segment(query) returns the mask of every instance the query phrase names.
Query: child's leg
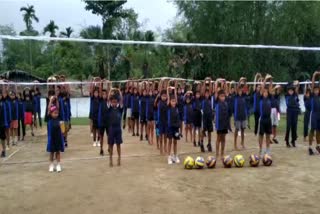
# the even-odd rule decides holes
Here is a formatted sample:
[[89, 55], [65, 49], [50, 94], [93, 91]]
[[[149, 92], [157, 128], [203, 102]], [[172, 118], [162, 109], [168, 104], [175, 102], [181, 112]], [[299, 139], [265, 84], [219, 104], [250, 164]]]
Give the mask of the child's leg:
[[56, 153], [56, 160], [59, 165], [60, 161], [61, 157], [60, 152], [56, 152], [55, 155]]
[[49, 158], [49, 160], [52, 164], [54, 160], [54, 152], [51, 152]]
[[291, 126], [292, 121], [291, 116], [292, 118], [291, 113], [290, 111], [287, 112], [286, 123], [286, 129], [285, 140], [288, 147], [290, 147], [289, 142], [289, 137]]
[[96, 136], [97, 131], [96, 133], [96, 128], [92, 126], [93, 142], [95, 143], [97, 139], [97, 134]]
[[140, 139], [142, 142], [143, 138], [143, 133], [144, 123], [141, 123], [140, 130]]
[[6, 149], [6, 145], [5, 140], [1, 139], [0, 140], [2, 147], [2, 153], [5, 153]]
[[113, 151], [113, 145], [115, 144], [109, 144], [109, 150], [108, 148], [109, 154], [109, 166], [112, 167], [113, 167], [113, 157], [112, 159]]
[[293, 114], [292, 120], [293, 118], [292, 125], [292, 140], [293, 146], [295, 146], [295, 142], [297, 139], [297, 128], [298, 118], [298, 114], [299, 113], [295, 112]]
[[222, 134], [221, 139], [222, 137], [221, 142], [221, 158], [225, 157], [224, 156], [225, 148], [226, 134]]
[[148, 138], [147, 125], [146, 121], [144, 124], [144, 127], [146, 135], [146, 141]]
[[245, 149], [244, 140], [244, 129], [241, 129], [241, 145], [243, 149]]
[[192, 140], [193, 140], [195, 147], [196, 145], [196, 129], [194, 126], [192, 132], [193, 130], [193, 136]]
[[135, 119], [135, 121], [137, 128], [137, 136], [139, 136], [139, 119]]
[[234, 150], [238, 151], [239, 150], [237, 146], [238, 130], [239, 131], [236, 127], [234, 134]]
[[118, 158], [118, 166], [122, 165], [121, 164], [121, 144], [117, 144], [117, 148]]
[[192, 140], [194, 136], [192, 130], [192, 125], [191, 124], [187, 125], [190, 126], [188, 128], [190, 135], [190, 139]]
[[188, 128], [189, 130], [187, 123], [185, 126], [185, 139], [187, 143], [188, 141]]
[[160, 155], [163, 155], [163, 141], [164, 135], [162, 134], [161, 133], [159, 137], [160, 147]]
[[173, 141], [173, 147], [174, 155], [177, 156], [177, 141], [175, 138]]
[[164, 139], [164, 152], [167, 153], [167, 137], [165, 133], [163, 137]]
[[312, 146], [314, 135], [314, 131], [312, 128], [309, 133], [309, 145], [310, 149]]
[[33, 127], [33, 125], [30, 125], [31, 131], [32, 136], [34, 136]]
[[216, 158], [219, 159], [220, 145], [220, 134], [217, 134], [216, 145]]
[[155, 126], [154, 128], [154, 123], [155, 122], [151, 121], [150, 128], [150, 133], [148, 135], [148, 139], [152, 138], [151, 139], [151, 143], [153, 146], [154, 140], [154, 132]]
[[93, 134], [93, 122], [91, 118], [90, 121], [90, 133]]
[[263, 139], [263, 135], [259, 135], [259, 152], [262, 156], [262, 149]]
[[266, 150], [267, 154], [270, 154], [270, 136], [268, 133], [266, 136]]
[[21, 120], [18, 120], [18, 134], [17, 132], [19, 140], [21, 139]]
[[14, 128], [13, 131], [14, 142], [16, 145], [18, 140], [17, 139], [18, 129], [16, 128]]
[[24, 119], [22, 119], [22, 139], [23, 141], [26, 134], [26, 125], [24, 123]]
[[317, 144], [316, 148], [319, 153], [320, 151], [320, 131], [316, 131], [316, 142]]
[[135, 136], [135, 123], [136, 125], [135, 120], [133, 117], [132, 119], [130, 119], [132, 126], [133, 136]]
[[172, 140], [172, 138], [168, 138], [169, 142], [168, 143], [168, 156], [172, 155], [171, 154]]
[[6, 142], [8, 147], [10, 147], [10, 128], [6, 128], [6, 132], [5, 130], [6, 134]]
[[41, 112], [37, 112], [38, 116], [38, 117], [40, 128], [42, 128], [42, 123]]
[[201, 142], [202, 137], [202, 133], [201, 128], [198, 127], [198, 142]]
[[102, 129], [100, 132], [100, 155], [103, 155], [104, 149], [104, 133], [105, 129]]

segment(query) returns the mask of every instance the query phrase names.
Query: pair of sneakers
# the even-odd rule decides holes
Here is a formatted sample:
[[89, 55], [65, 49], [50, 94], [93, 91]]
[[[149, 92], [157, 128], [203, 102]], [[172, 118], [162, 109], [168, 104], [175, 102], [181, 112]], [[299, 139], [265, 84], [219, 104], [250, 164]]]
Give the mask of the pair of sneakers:
[[180, 163], [180, 158], [179, 160], [178, 156], [174, 155], [170, 155], [169, 157], [168, 155], [168, 164], [170, 165], [174, 163]]
[[[312, 148], [310, 146], [309, 148], [309, 155], [314, 155], [314, 152]], [[316, 149], [319, 154], [320, 154], [320, 146], [316, 146]]]
[[49, 167], [49, 172], [55, 172], [53, 171], [61, 172], [62, 170], [60, 163], [57, 164], [55, 168], [55, 166], [52, 162]]
[[93, 143], [93, 147], [100, 147], [100, 142], [98, 141], [94, 142]]
[[1, 153], [1, 158], [5, 158], [6, 157], [6, 153], [7, 152], [3, 151]]

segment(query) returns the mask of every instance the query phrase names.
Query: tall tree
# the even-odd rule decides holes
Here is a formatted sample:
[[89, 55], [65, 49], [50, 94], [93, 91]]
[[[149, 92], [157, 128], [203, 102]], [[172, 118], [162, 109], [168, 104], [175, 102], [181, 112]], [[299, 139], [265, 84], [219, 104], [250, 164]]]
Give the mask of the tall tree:
[[33, 29], [32, 22], [33, 20], [37, 22], [39, 22], [39, 20], [37, 16], [35, 14], [35, 10], [33, 5], [27, 5], [26, 7], [22, 7], [21, 6], [20, 11], [23, 12], [23, 19], [26, 25], [26, 30], [21, 32], [20, 35], [29, 36], [37, 36], [38, 34], [38, 32]]
[[72, 33], [73, 33], [73, 29], [71, 27], [67, 27], [64, 32], [60, 32], [60, 35], [64, 37], [70, 38]]
[[45, 35], [48, 31], [50, 33], [50, 37], [56, 37], [56, 30], [60, 29], [59, 28], [54, 22], [53, 20], [50, 20], [49, 24], [44, 27], [44, 31], [43, 31]]

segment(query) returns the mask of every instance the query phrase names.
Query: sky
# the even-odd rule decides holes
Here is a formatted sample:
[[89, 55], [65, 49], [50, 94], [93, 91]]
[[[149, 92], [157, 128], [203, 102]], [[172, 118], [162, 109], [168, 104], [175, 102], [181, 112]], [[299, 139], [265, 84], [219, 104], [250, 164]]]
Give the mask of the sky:
[[[40, 32], [42, 32], [45, 25], [47, 25], [52, 19], [59, 26], [59, 32], [71, 25], [77, 35], [82, 28], [91, 25], [101, 25], [101, 18], [84, 9], [85, 3], [80, 0], [4, 0], [0, 0], [0, 25], [13, 25], [16, 31], [20, 32], [25, 29], [25, 25], [23, 21], [22, 14], [20, 11], [20, 7], [28, 5], [34, 5], [37, 17], [40, 19], [39, 23], [33, 23], [34, 28]], [[143, 30], [152, 30], [156, 31], [160, 29], [165, 29], [171, 26], [171, 24], [176, 16], [177, 10], [171, 1], [165, 0], [130, 0], [125, 4], [125, 8], [133, 8], [138, 14], [138, 21], [143, 24]]]

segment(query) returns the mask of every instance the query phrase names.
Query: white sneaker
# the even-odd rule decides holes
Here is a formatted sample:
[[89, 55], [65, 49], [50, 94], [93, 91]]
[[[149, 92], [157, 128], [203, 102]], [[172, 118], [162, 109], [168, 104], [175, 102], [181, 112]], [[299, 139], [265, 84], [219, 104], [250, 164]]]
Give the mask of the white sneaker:
[[180, 158], [179, 160], [178, 156], [173, 157], [175, 158], [175, 163], [180, 163]]
[[93, 142], [93, 147], [96, 147], [96, 142]]
[[96, 143], [97, 147], [100, 147], [100, 145], [101, 147], [100, 142], [98, 142]]
[[170, 166], [173, 162], [172, 161], [172, 157], [170, 156], [168, 156], [168, 163]]
[[49, 172], [54, 172], [54, 164], [52, 162], [49, 167]]
[[57, 172], [61, 172], [62, 171], [61, 166], [60, 164], [57, 164], [56, 169]]
[[90, 137], [93, 137], [93, 133], [90, 133]]

